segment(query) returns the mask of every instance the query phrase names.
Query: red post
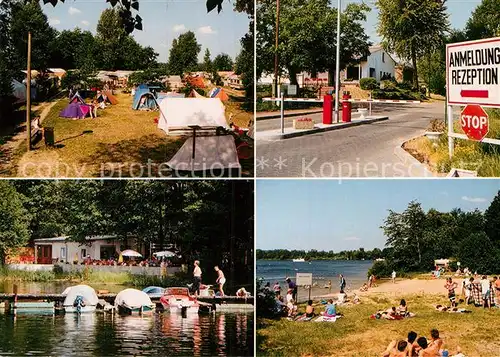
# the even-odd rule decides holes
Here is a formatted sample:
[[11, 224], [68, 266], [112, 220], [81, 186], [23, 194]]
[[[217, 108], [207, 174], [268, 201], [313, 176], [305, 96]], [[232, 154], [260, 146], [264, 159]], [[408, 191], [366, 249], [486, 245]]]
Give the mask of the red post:
[[323, 100], [323, 124], [332, 124], [332, 120], [333, 100], [333, 96], [330, 94], [325, 94]]
[[349, 100], [351, 97], [350, 93], [346, 90], [343, 94], [342, 99], [343, 100], [342, 105], [342, 121], [345, 122], [351, 122], [351, 114], [352, 106], [350, 101]]

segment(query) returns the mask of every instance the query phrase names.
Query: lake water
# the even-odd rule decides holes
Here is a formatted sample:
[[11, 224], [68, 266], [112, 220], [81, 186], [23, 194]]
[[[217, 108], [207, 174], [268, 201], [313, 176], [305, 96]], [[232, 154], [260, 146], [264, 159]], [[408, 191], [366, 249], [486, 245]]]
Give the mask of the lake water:
[[[354, 261], [332, 260], [321, 260], [306, 262], [281, 261], [269, 260], [258, 260], [256, 266], [256, 275], [257, 279], [261, 279], [265, 282], [270, 282], [272, 287], [276, 281], [280, 282], [283, 291], [286, 285], [284, 281], [287, 276], [294, 280], [297, 273], [312, 273], [314, 286], [312, 296], [318, 296], [338, 292], [339, 281], [338, 274], [343, 274], [346, 280], [348, 290], [361, 287], [363, 283], [367, 281], [367, 273], [369, 269], [373, 264], [373, 261]], [[302, 301], [305, 297], [305, 293], [299, 289], [299, 296]], [[333, 285], [331, 290], [324, 287], [330, 280]]]
[[[158, 313], [142, 317], [113, 315], [100, 313], [76, 315], [72, 314], [61, 315], [19, 314], [15, 317], [2, 312], [0, 314], [0, 356], [38, 355], [43, 356], [215, 356], [252, 356], [254, 347], [254, 322], [253, 313], [218, 313], [211, 315], [188, 314], [185, 319], [178, 314]], [[19, 292], [60, 293], [71, 283], [19, 283]], [[116, 285], [103, 285], [97, 287], [115, 292], [124, 288]], [[12, 284], [0, 282], [0, 292], [11, 292]]]

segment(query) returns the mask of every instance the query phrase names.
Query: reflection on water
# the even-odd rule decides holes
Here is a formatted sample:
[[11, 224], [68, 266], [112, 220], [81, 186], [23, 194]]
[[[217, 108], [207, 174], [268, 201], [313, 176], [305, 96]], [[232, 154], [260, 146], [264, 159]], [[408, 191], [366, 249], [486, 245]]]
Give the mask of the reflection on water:
[[41, 315], [19, 315], [14, 318], [10, 315], [0, 314], [0, 355], [25, 355], [29, 354], [64, 356], [161, 356], [216, 356], [242, 356], [253, 355], [253, 314], [223, 314], [203, 315], [193, 314], [183, 318], [178, 314], [154, 314], [150, 316], [122, 316], [97, 313], [77, 315], [71, 314], [53, 316]]

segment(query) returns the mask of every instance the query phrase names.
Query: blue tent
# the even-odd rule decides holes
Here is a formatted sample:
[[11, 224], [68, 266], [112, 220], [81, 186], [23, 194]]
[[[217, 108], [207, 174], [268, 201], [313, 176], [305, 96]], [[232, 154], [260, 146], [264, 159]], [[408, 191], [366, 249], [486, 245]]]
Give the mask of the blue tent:
[[145, 84], [140, 84], [139, 86], [138, 84], [137, 90], [141, 90], [145, 89], [149, 90], [149, 86]]
[[155, 109], [157, 108], [157, 104], [155, 96], [150, 92], [148, 88], [143, 89], [145, 88], [139, 89], [139, 87], [136, 91], [133, 102], [132, 109], [136, 110], [143, 109]]

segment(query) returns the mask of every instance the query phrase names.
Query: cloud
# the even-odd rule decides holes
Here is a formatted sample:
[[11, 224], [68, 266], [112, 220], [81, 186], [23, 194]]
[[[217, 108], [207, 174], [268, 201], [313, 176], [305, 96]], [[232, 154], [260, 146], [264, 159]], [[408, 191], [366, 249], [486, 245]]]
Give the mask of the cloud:
[[361, 239], [355, 236], [349, 236], [351, 237], [346, 237], [342, 240], [347, 241], [358, 241]]
[[51, 18], [53, 19], [49, 19], [49, 25], [53, 26], [58, 25], [62, 22], [60, 20], [56, 18]]
[[203, 26], [198, 29], [198, 32], [202, 34], [216, 34], [217, 32], [210, 27], [212, 26]]
[[478, 197], [474, 197], [462, 196], [462, 200], [474, 203], [480, 203], [488, 201], [485, 199], [487, 198]]
[[446, 196], [450, 195], [447, 193], [449, 192], [444, 191], [441, 191], [440, 194]]
[[184, 24], [177, 24], [179, 25], [174, 25], [173, 30], [175, 32], [182, 32], [186, 30], [186, 28]]
[[81, 24], [85, 26], [89, 26], [90, 25], [89, 21], [84, 20], [80, 22], [82, 23]]
[[73, 7], [71, 7], [68, 9], [68, 13], [71, 15], [73, 15], [81, 13], [81, 10], [78, 9]]

